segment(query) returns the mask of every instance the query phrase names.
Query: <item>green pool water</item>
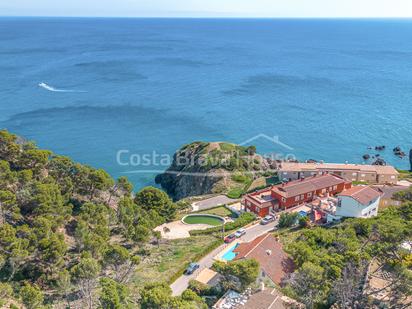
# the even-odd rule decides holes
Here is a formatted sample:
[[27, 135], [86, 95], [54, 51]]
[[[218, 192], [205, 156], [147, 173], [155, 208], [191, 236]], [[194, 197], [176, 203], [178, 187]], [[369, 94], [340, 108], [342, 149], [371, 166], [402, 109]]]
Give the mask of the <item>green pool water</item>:
[[224, 222], [222, 218], [215, 217], [211, 216], [203, 215], [189, 215], [183, 219], [184, 222], [188, 224], [206, 224], [216, 226], [220, 225]]

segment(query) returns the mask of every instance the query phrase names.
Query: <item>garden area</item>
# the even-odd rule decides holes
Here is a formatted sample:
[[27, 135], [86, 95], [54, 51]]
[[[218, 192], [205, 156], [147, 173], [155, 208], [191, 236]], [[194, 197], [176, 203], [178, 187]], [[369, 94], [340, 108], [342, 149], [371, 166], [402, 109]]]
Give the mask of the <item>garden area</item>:
[[237, 216], [232, 211], [224, 206], [219, 206], [205, 210], [197, 212], [199, 214], [209, 214], [218, 216], [223, 217], [229, 217], [234, 218]]

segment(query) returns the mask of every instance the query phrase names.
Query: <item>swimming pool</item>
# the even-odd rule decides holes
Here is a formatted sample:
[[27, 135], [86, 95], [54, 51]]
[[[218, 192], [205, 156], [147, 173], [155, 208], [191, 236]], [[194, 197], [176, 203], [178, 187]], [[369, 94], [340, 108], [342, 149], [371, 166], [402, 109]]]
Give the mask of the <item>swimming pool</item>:
[[238, 243], [236, 244], [229, 249], [222, 257], [222, 259], [226, 261], [230, 261], [234, 259], [236, 257], [236, 253], [233, 252], [233, 250], [237, 248], [239, 245]]

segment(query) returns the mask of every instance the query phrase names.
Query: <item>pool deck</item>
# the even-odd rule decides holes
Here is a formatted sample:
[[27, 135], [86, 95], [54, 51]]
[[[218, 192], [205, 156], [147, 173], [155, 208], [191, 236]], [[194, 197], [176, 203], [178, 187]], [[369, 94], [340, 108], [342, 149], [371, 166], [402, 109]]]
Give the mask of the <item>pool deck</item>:
[[225, 244], [225, 245], [224, 249], [219, 252], [213, 259], [217, 261], [220, 261], [225, 263], [229, 262], [227, 260], [222, 257], [234, 247], [238, 245], [243, 242], [242, 240], [238, 239], [232, 242], [233, 243]]

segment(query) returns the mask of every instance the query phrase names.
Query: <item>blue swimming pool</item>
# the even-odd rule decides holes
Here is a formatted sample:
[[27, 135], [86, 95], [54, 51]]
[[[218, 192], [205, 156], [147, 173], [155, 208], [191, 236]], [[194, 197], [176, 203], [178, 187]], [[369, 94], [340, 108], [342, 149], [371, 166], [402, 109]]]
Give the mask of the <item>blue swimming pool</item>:
[[222, 259], [226, 261], [230, 261], [234, 259], [236, 257], [236, 253], [233, 252], [233, 250], [237, 248], [239, 244], [237, 242], [237, 244], [231, 247], [222, 257]]
[[307, 212], [302, 210], [298, 212], [299, 216], [302, 217], [306, 217], [307, 216]]

